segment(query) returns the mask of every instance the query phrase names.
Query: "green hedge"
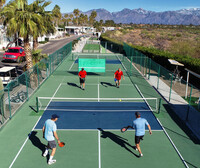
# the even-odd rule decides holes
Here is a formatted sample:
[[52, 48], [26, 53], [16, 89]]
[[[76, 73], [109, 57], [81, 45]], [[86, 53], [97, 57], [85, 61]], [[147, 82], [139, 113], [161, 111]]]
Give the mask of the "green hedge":
[[[184, 64], [184, 67], [189, 69], [199, 74], [200, 74], [200, 59], [196, 58], [193, 58], [189, 56], [178, 55], [172, 54], [172, 53], [160, 50], [151, 47], [151, 48], [139, 46], [132, 45], [128, 44], [132, 47], [136, 49], [152, 59], [153, 60], [159, 64], [164, 66], [165, 67], [169, 64], [168, 61], [168, 59], [173, 59], [179, 62]], [[110, 42], [115, 43], [120, 46], [123, 46], [123, 42], [108, 37], [104, 34], [102, 34], [101, 39], [105, 41], [109, 41]]]

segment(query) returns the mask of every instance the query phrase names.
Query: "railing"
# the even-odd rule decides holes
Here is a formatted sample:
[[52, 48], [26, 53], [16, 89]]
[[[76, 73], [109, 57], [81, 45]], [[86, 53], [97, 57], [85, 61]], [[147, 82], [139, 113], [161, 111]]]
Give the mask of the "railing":
[[163, 67], [139, 51], [124, 43], [124, 50], [128, 59], [127, 64], [131, 64], [130, 65], [125, 67], [131, 67], [127, 69], [127, 70], [130, 76], [134, 73], [131, 68], [133, 66], [154, 86], [167, 101], [171, 104], [173, 109], [178, 116], [199, 136], [200, 136], [200, 128], [199, 130], [200, 124], [200, 103], [199, 105], [200, 90], [191, 84], [182, 79], [182, 77], [178, 77], [172, 72]]
[[22, 105], [24, 103], [29, 100], [30, 97], [42, 84], [56, 69], [61, 63], [64, 59], [70, 55], [72, 50], [72, 43], [69, 43], [63, 47], [52, 54], [49, 57], [42, 60], [34, 66], [12, 81], [2, 90], [0, 92], [0, 128], [8, 121], [9, 121], [16, 112]]

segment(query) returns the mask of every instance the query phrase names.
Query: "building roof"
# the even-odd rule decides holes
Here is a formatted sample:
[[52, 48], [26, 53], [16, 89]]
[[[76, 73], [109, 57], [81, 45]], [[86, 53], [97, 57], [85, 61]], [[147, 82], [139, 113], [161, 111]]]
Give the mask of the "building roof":
[[1, 69], [0, 67], [0, 72], [8, 72], [16, 68], [14, 67], [2, 67]]
[[169, 59], [167, 60], [171, 63], [169, 64], [180, 66], [184, 66], [184, 64], [182, 64], [175, 60]]

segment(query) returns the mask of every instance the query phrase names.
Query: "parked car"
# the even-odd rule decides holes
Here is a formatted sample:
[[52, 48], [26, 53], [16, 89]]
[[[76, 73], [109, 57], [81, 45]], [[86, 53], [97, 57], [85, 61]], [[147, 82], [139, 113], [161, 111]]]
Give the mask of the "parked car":
[[25, 53], [23, 48], [21, 47], [11, 47], [6, 51], [5, 52], [4, 56], [3, 54], [3, 59], [4, 61], [8, 60], [17, 62], [19, 63], [20, 61], [24, 61], [25, 59]]
[[9, 85], [9, 89], [10, 91], [15, 87], [19, 85], [18, 82], [18, 81], [13, 80], [18, 76], [17, 72], [16, 67], [5, 67], [7, 66], [0, 68], [0, 77], [5, 88], [9, 82], [14, 81]]

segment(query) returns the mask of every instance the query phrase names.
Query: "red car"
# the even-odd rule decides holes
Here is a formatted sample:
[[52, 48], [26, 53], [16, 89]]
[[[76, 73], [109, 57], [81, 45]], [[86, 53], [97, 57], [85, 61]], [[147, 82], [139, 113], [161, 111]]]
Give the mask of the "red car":
[[3, 60], [11, 60], [19, 63], [20, 61], [24, 61], [25, 59], [25, 53], [23, 48], [21, 47], [9, 47], [7, 51], [6, 50], [4, 55], [3, 53]]

